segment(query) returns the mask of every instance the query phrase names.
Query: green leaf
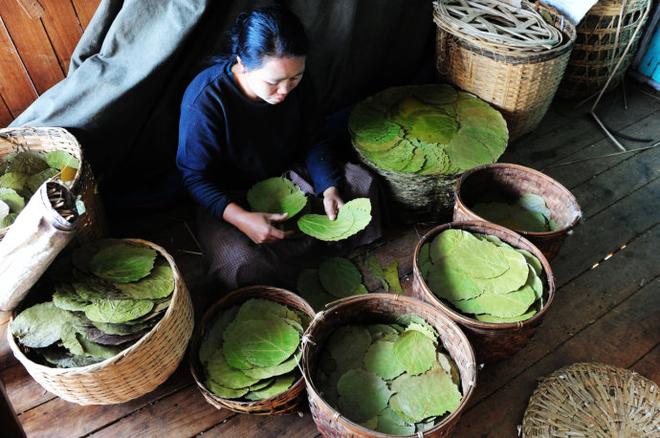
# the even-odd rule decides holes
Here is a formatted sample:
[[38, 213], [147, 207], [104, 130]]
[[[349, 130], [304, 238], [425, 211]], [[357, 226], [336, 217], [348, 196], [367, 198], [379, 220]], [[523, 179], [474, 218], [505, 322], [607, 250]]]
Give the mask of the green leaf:
[[322, 262], [319, 267], [318, 273], [322, 287], [330, 294], [338, 298], [354, 295], [354, 291], [362, 284], [362, 275], [355, 265], [350, 260], [339, 257], [332, 257]]
[[441, 262], [432, 265], [429, 269], [426, 279], [428, 286], [436, 296], [447, 299], [451, 301], [468, 299], [476, 297], [483, 293], [482, 289], [478, 287], [474, 280], [462, 271], [453, 268], [446, 263]]
[[369, 271], [372, 275], [375, 278], [381, 282], [383, 288], [387, 293], [389, 290], [389, 284], [385, 278], [385, 274], [382, 267], [380, 263], [376, 257], [372, 255], [366, 259], [366, 266]]
[[449, 355], [438, 351], [437, 360], [439, 365], [451, 378], [453, 383], [458, 386], [460, 382], [460, 372], [456, 364]]
[[89, 263], [89, 270], [97, 276], [106, 280], [118, 283], [127, 283], [136, 281], [149, 275], [154, 265], [154, 261], [157, 254], [155, 250], [142, 246], [135, 245], [124, 242], [121, 242], [101, 249], [93, 256]]
[[62, 345], [70, 352], [75, 355], [81, 355], [85, 354], [85, 350], [83, 346], [80, 342], [77, 337], [77, 329], [70, 323], [65, 325], [64, 329], [62, 330], [61, 335]]
[[543, 270], [541, 262], [533, 255], [528, 251], [523, 249], [516, 249], [516, 251], [523, 255], [525, 258], [528, 264], [533, 268], [537, 275], [541, 275], [541, 274]]
[[25, 174], [16, 172], [8, 172], [1, 176], [0, 177], [0, 187], [12, 189], [17, 191], [21, 191], [27, 186], [30, 175]]
[[120, 290], [126, 295], [134, 299], [160, 299], [169, 296], [173, 291], [175, 286], [172, 268], [166, 260], [162, 259], [157, 262], [149, 275], [135, 282], [127, 283], [115, 283], [115, 287]]
[[342, 375], [337, 384], [337, 389], [339, 396], [339, 405], [342, 413], [352, 420], [358, 422], [364, 422], [378, 415], [381, 411], [387, 407], [390, 397], [392, 393], [383, 379], [371, 372], [359, 369], [351, 369]]
[[219, 398], [232, 399], [240, 398], [249, 393], [249, 388], [232, 389], [223, 386], [216, 383], [211, 379], [207, 379], [205, 382], [205, 386], [213, 393]]
[[297, 293], [310, 304], [317, 312], [321, 310], [330, 302], [336, 300], [336, 298], [325, 291], [322, 286], [319, 279], [318, 270], [314, 269], [307, 269], [302, 271], [299, 275], [297, 283]]
[[402, 374], [405, 370], [404, 366], [400, 364], [394, 352], [394, 342], [382, 341], [375, 341], [368, 349], [364, 357], [364, 367], [366, 370], [374, 373], [386, 380], [390, 380]]
[[295, 382], [297, 376], [291, 373], [278, 377], [273, 384], [263, 389], [250, 392], [246, 397], [249, 400], [253, 401], [269, 399], [287, 391]]
[[20, 213], [25, 206], [25, 201], [15, 190], [8, 188], [0, 188], [0, 200], [6, 203], [10, 208], [11, 212], [16, 213]]
[[[261, 320], [243, 320], [238, 318], [224, 331], [224, 348], [225, 358], [230, 366], [240, 369], [259, 367], [269, 367], [281, 364], [295, 352], [300, 342], [300, 333], [281, 319], [268, 318]], [[246, 367], [246, 363], [253, 365]]]
[[216, 317], [208, 327], [200, 344], [199, 356], [200, 362], [205, 363], [214, 355], [216, 351], [222, 348], [223, 342], [223, 333], [235, 318], [240, 307], [234, 306], [227, 309], [223, 309]]
[[303, 191], [298, 188], [292, 181], [282, 177], [274, 177], [259, 182], [251, 187], [247, 194], [247, 199], [252, 211], [268, 213], [287, 213], [289, 218], [293, 217], [301, 211], [307, 203], [307, 199]]
[[399, 280], [398, 263], [399, 262], [393, 261], [386, 268], [385, 273], [385, 277], [390, 287], [394, 293], [399, 294], [404, 293]]
[[357, 233], [366, 227], [371, 222], [371, 204], [369, 198], [357, 198], [346, 203], [340, 210], [335, 220], [330, 220], [326, 215], [310, 214], [303, 215], [297, 222], [299, 229], [304, 233], [320, 240], [329, 241], [343, 240]]
[[42, 348], [53, 344], [61, 339], [61, 335], [70, 321], [69, 313], [58, 308], [50, 301], [32, 306], [20, 312], [11, 323], [11, 331], [21, 344], [27, 347], [36, 348]]
[[96, 343], [89, 340], [82, 336], [76, 337], [82, 346], [86, 355], [91, 356], [98, 359], [104, 360], [115, 356], [125, 349], [125, 347], [119, 346], [107, 346]]
[[521, 315], [510, 317], [500, 317], [487, 314], [475, 315], [478, 320], [483, 322], [498, 323], [510, 323], [522, 321], [526, 320], [534, 316], [538, 312], [534, 309], [533, 309]]
[[299, 351], [289, 358], [280, 364], [269, 367], [258, 367], [242, 370], [246, 375], [254, 378], [265, 379], [285, 374], [295, 370], [301, 358], [302, 352]]
[[83, 311], [91, 302], [91, 301], [84, 299], [77, 294], [73, 286], [69, 284], [60, 284], [55, 286], [55, 291], [53, 294], [53, 304], [60, 309], [70, 311]]
[[432, 339], [420, 332], [415, 330], [411, 330], [403, 333], [394, 344], [394, 353], [398, 361], [405, 369], [410, 374], [414, 375], [423, 373], [431, 368], [436, 360], [436, 348]]
[[135, 320], [149, 313], [154, 308], [154, 302], [147, 300], [118, 300], [108, 299], [94, 302], [86, 307], [84, 311], [86, 317], [95, 322], [110, 323], [122, 323]]
[[48, 168], [48, 164], [44, 159], [41, 154], [31, 151], [23, 151], [15, 154], [7, 161], [6, 172], [13, 172], [22, 173], [28, 175], [32, 175], [42, 171]]
[[535, 292], [530, 288], [504, 294], [486, 293], [474, 299], [477, 304], [484, 314], [485, 313], [499, 317], [513, 317], [521, 315], [526, 312], [529, 307], [536, 299]]
[[29, 177], [26, 182], [27, 186], [32, 192], [36, 192], [43, 183], [51, 179], [60, 172], [56, 170], [50, 168], [33, 175]]
[[245, 374], [240, 370], [233, 368], [227, 363], [222, 349], [218, 349], [209, 359], [209, 360], [206, 364], [206, 369], [210, 380], [226, 388], [235, 389], [245, 388], [257, 383], [260, 379], [249, 376]]
[[411, 435], [415, 433], [415, 426], [408, 423], [393, 410], [388, 407], [383, 410], [377, 417], [378, 421], [376, 430], [379, 432], [391, 435]]
[[371, 335], [368, 330], [360, 326], [346, 325], [338, 328], [329, 338], [326, 346], [340, 371], [344, 371], [353, 368], [357, 368], [362, 366], [363, 359], [372, 341]]
[[[476, 277], [474, 279], [475, 284], [486, 293], [505, 294], [517, 290], [527, 282], [529, 272], [529, 268], [524, 257], [514, 249], [503, 247], [496, 248], [500, 254], [496, 256], [503, 263], [508, 265], [508, 269], [502, 275], [490, 278]], [[492, 244], [487, 246], [494, 247]]]
[[54, 169], [61, 170], [65, 167], [70, 167], [74, 169], [80, 169], [80, 161], [76, 157], [69, 153], [65, 151], [51, 151], [46, 154], [46, 161], [49, 166]]

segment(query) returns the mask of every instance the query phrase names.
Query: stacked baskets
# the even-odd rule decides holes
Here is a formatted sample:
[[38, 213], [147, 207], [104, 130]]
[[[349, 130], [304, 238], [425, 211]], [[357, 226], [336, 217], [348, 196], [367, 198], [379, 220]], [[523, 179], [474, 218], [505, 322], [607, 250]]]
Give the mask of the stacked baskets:
[[[565, 70], [575, 38], [575, 27], [560, 15], [543, 6], [523, 0], [521, 9], [513, 7], [509, 2], [498, 0], [437, 0], [435, 4], [434, 20], [437, 25], [437, 71], [442, 78], [490, 103], [501, 111], [508, 123], [511, 141], [535, 128], [546, 112], [556, 92]], [[526, 40], [526, 44], [514, 43], [508, 38], [493, 39], [496, 27], [505, 27], [504, 34], [521, 33], [527, 30], [526, 20], [533, 16], [538, 20], [537, 10], [549, 24], [559, 31], [562, 37], [555, 42], [551, 32], [536, 44], [529, 38], [536, 38], [536, 31], [515, 40]], [[461, 23], [449, 9], [461, 11], [466, 21]]]

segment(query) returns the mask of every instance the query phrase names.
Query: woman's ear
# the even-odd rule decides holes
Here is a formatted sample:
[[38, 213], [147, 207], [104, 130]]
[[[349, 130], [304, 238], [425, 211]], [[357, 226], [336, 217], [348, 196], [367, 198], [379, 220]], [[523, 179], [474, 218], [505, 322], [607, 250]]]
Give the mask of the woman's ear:
[[240, 72], [241, 73], [245, 73], [248, 71], [247, 67], [243, 64], [241, 59], [240, 56], [236, 56], [237, 65], [239, 66]]

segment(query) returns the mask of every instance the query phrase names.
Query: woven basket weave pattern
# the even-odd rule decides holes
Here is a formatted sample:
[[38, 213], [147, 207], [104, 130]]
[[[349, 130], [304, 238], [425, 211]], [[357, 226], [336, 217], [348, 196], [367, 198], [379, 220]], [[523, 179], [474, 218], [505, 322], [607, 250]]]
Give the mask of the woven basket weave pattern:
[[121, 352], [117, 356], [89, 366], [76, 368], [53, 368], [38, 364], [30, 360], [15, 342], [10, 330], [7, 330], [9, 344], [15, 356], [25, 367], [31, 376], [47, 390], [67, 401], [83, 405], [111, 404], [122, 403], [139, 397], [153, 390], [167, 379], [177, 368], [183, 357], [193, 329], [194, 320], [192, 303], [186, 286], [173, 258], [162, 248], [152, 243], [137, 239], [125, 239], [126, 241], [146, 246], [155, 250], [166, 259], [172, 268], [175, 282], [175, 287], [169, 308], [156, 326], [136, 343]]

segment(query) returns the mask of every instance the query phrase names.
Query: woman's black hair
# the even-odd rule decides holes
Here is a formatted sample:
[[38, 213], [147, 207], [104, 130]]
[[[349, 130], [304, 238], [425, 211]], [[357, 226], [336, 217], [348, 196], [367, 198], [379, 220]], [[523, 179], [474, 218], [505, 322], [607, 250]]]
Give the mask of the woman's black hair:
[[257, 69], [261, 67], [264, 56], [283, 57], [305, 56], [307, 52], [309, 43], [302, 24], [296, 15], [282, 6], [268, 6], [255, 9], [250, 12], [239, 15], [231, 31], [231, 37], [232, 55], [240, 57], [242, 63], [249, 69]]

